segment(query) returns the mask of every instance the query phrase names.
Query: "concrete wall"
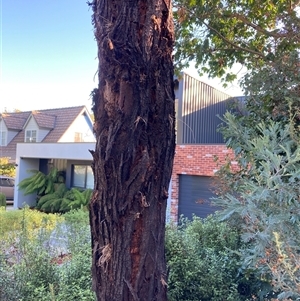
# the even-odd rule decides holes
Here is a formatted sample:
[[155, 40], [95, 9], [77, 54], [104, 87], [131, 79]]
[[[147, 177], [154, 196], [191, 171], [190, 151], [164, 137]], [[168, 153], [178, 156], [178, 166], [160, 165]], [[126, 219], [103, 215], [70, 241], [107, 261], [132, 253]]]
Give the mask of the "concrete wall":
[[95, 150], [95, 145], [94, 141], [89, 143], [38, 143], [34, 144], [28, 143], [21, 143], [17, 144], [17, 153], [16, 157], [25, 158], [33, 158], [56, 159], [82, 160], [92, 160], [92, 156], [89, 150]]
[[27, 159], [17, 157], [16, 160], [17, 167], [16, 170], [15, 189], [14, 194], [14, 207], [15, 209], [23, 207], [26, 204], [30, 206], [35, 206], [36, 204], [36, 195], [34, 194], [24, 196], [24, 195], [23, 191], [19, 190], [18, 187], [18, 183], [24, 179], [31, 176], [33, 174], [28, 171], [33, 170], [38, 170], [39, 168], [39, 159], [31, 158], [32, 159], [25, 158]]

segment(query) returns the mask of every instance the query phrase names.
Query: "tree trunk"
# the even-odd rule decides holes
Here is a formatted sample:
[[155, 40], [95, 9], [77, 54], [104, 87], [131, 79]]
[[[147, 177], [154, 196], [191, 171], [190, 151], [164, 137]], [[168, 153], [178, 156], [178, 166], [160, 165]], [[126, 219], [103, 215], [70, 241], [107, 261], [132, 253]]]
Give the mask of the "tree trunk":
[[93, 94], [95, 122], [94, 127], [97, 140], [93, 158], [93, 168], [95, 179], [95, 187], [90, 206], [90, 215], [93, 255], [92, 273], [93, 277], [93, 288], [96, 292], [98, 301], [155, 300], [167, 300], [167, 277], [164, 250], [166, 204], [175, 148], [175, 124], [172, 53], [174, 40], [171, 0], [95, 0], [90, 4], [94, 8], [93, 21], [95, 28], [95, 35], [98, 45], [99, 71], [99, 85]]

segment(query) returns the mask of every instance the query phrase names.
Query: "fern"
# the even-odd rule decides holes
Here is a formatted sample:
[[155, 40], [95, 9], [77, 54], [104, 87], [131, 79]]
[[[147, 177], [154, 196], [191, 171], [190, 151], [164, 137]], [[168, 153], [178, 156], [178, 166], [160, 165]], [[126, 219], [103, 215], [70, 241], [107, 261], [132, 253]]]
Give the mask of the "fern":
[[49, 199], [41, 206], [40, 210], [47, 213], [53, 212], [51, 211], [52, 207], [52, 204], [55, 199], [53, 198], [54, 199]]
[[85, 191], [81, 192], [77, 189], [76, 188], [72, 188], [71, 190], [73, 193], [75, 198], [69, 205], [70, 208], [73, 209], [80, 209], [78, 208], [86, 207], [89, 203], [91, 197], [92, 191], [91, 189], [86, 189]]
[[53, 200], [58, 197], [57, 196], [55, 193], [51, 193], [53, 194], [48, 194], [43, 196], [40, 198], [36, 207], [38, 209], [42, 209], [42, 206], [47, 202], [50, 200]]
[[61, 198], [64, 196], [67, 191], [67, 188], [65, 184], [63, 183], [59, 184], [57, 185], [59, 186], [57, 186], [55, 191], [57, 195]]
[[46, 180], [46, 185], [44, 191], [45, 194], [53, 193], [55, 191], [54, 188], [54, 182], [52, 181], [48, 178]]
[[53, 213], [59, 212], [63, 198], [58, 198], [54, 200], [53, 201], [50, 206], [51, 210], [52, 214]]
[[88, 205], [90, 202], [93, 191], [92, 189], [86, 189], [83, 193], [85, 200], [85, 204], [83, 205]]
[[72, 201], [68, 198], [67, 199], [66, 194], [63, 199], [62, 197], [62, 201], [60, 205], [59, 212], [65, 212], [70, 211], [70, 209], [69, 205]]

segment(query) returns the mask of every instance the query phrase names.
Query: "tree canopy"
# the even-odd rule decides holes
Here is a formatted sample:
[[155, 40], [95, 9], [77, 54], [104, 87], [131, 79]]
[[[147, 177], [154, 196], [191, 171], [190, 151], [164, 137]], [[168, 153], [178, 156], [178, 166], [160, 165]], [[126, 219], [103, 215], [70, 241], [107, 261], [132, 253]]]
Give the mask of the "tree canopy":
[[200, 73], [206, 73], [212, 77], [220, 77], [225, 81], [231, 81], [237, 76], [228, 70], [236, 63], [239, 63], [251, 70], [274, 62], [275, 58], [299, 49], [300, 43], [300, 23], [298, 11], [300, 1], [284, 0], [205, 0], [175, 0], [174, 5], [175, 9], [176, 33], [175, 58], [178, 70], [188, 66], [193, 60]]

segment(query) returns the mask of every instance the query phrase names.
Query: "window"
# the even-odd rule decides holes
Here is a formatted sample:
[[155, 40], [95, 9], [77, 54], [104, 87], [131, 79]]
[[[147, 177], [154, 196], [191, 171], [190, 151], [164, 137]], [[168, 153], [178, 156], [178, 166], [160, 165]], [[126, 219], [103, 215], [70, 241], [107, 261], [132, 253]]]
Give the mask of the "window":
[[35, 130], [26, 130], [25, 142], [37, 142], [37, 131]]
[[75, 187], [86, 189], [88, 188], [93, 189], [94, 185], [94, 178], [93, 174], [92, 169], [90, 166], [84, 165], [73, 165], [72, 168], [72, 186]]
[[74, 141], [75, 142], [82, 142], [83, 141], [82, 137], [82, 133], [78, 132], [75, 132]]
[[14, 185], [14, 179], [6, 178], [4, 177], [0, 179], [0, 185], [6, 187], [13, 187]]
[[6, 146], [6, 140], [7, 132], [5, 131], [0, 131], [0, 146]]

